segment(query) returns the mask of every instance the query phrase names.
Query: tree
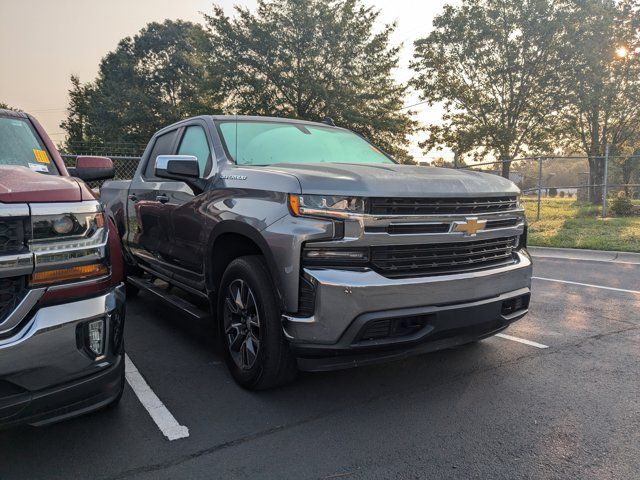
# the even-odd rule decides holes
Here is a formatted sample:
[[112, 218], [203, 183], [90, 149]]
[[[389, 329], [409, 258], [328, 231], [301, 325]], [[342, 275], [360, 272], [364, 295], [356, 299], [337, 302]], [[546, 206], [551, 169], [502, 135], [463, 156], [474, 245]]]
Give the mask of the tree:
[[430, 104], [442, 102], [444, 107], [443, 124], [428, 126], [429, 137], [422, 147], [428, 150], [443, 144], [459, 155], [466, 154], [476, 159], [491, 155], [502, 161], [502, 175], [508, 177], [511, 160], [526, 153], [532, 154], [550, 150], [555, 115], [562, 103], [558, 70], [558, 49], [564, 13], [556, 1], [548, 0], [463, 0], [461, 6], [445, 6], [443, 12], [434, 19], [432, 32], [425, 38], [416, 41], [413, 68], [417, 73], [411, 83]]
[[9, 106], [9, 105], [3, 102], [0, 102], [0, 109], [11, 110], [17, 111], [18, 110], [14, 108]]
[[577, 1], [572, 3], [572, 10], [567, 25], [564, 43], [567, 47], [563, 61], [567, 106], [563, 113], [563, 129], [569, 148], [582, 150], [589, 158], [590, 179], [590, 201], [601, 202], [602, 190], [600, 186], [604, 180], [604, 158], [606, 145], [610, 147], [609, 155], [624, 155], [625, 151], [638, 146], [637, 142], [640, 137], [640, 32], [640, 9], [636, 0], [595, 0]]
[[376, 33], [379, 11], [364, 6], [361, 0], [259, 0], [255, 14], [246, 8], [236, 7], [234, 19], [226, 16], [222, 8], [214, 5], [212, 15], [205, 15], [215, 53], [212, 66], [225, 72], [225, 82], [231, 93], [230, 108], [240, 114], [270, 115], [315, 120], [331, 117], [337, 124], [360, 133], [400, 159], [408, 159], [407, 136], [416, 128], [409, 112], [402, 110], [406, 87], [395, 82], [391, 73], [398, 65], [399, 47], [390, 46], [390, 37], [396, 25], [385, 25]]
[[155, 131], [171, 123], [192, 115], [219, 113], [225, 97], [217, 69], [207, 69], [207, 62], [212, 56], [211, 46], [206, 31], [199, 25], [190, 22], [166, 20], [162, 23], [150, 23], [132, 38], [127, 37], [120, 41], [116, 50], [106, 55], [101, 61], [97, 80], [83, 85], [73, 76], [67, 119], [60, 125], [68, 134], [68, 146], [73, 147], [75, 142], [90, 142], [102, 145], [109, 142], [130, 142], [134, 144], [145, 144]]

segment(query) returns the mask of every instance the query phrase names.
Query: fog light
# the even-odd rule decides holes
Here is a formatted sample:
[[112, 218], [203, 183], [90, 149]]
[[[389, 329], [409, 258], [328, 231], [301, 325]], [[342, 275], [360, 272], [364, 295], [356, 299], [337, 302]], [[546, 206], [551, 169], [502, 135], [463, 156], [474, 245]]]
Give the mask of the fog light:
[[101, 320], [97, 320], [89, 322], [87, 326], [87, 346], [91, 352], [97, 356], [102, 355], [104, 350], [104, 320], [100, 319]]

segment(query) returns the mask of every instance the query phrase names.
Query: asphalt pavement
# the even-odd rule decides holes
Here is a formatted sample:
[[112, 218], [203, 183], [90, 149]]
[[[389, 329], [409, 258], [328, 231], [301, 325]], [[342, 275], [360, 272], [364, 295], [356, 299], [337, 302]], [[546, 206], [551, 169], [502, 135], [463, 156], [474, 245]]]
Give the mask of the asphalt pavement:
[[[535, 258], [532, 302], [529, 315], [504, 332], [507, 337], [493, 337], [470, 346], [439, 352], [392, 363], [328, 373], [302, 374], [294, 384], [272, 391], [252, 393], [237, 387], [227, 372], [209, 326], [189, 320], [142, 294], [128, 303], [126, 339], [130, 361], [129, 382], [119, 407], [43, 428], [20, 427], [0, 432], [0, 479], [233, 479], [237, 478], [312, 479], [532, 478], [636, 479], [640, 469], [640, 265], [634, 262], [563, 258], [556, 255]], [[150, 413], [139, 391], [145, 384], [165, 410]]]

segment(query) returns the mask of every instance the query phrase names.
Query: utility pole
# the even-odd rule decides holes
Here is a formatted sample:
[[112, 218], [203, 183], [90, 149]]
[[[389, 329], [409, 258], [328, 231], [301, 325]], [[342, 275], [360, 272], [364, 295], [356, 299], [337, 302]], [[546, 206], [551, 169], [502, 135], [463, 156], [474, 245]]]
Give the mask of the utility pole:
[[607, 218], [607, 207], [608, 185], [608, 174], [609, 152], [609, 143], [605, 146], [604, 169], [604, 173], [602, 195], [602, 218]]

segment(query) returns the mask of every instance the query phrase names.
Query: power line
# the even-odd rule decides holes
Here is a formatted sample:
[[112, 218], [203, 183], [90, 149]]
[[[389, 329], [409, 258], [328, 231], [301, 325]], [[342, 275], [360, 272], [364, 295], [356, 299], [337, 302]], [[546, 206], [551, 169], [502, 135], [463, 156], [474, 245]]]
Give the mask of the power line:
[[424, 100], [416, 103], [404, 106], [398, 109], [398, 111], [401, 110], [407, 109], [412, 107], [417, 106], [428, 103], [430, 102], [428, 100]]

